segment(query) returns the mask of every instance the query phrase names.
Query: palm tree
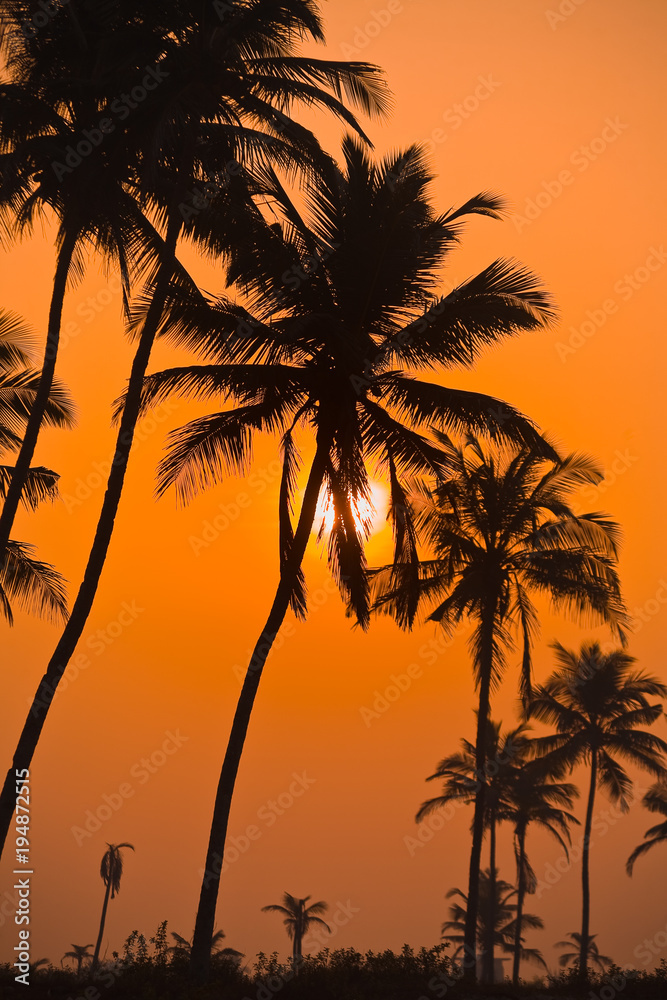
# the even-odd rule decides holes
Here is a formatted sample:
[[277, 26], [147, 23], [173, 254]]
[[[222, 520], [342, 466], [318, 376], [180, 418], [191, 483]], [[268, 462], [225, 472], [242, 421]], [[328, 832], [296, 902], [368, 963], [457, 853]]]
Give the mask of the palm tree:
[[72, 949], [74, 950], [65, 953], [61, 962], [61, 966], [64, 959], [70, 958], [76, 961], [76, 974], [77, 980], [81, 975], [81, 970], [83, 962], [89, 959], [92, 961], [93, 955], [89, 953], [89, 949], [93, 948], [93, 944], [90, 944], [83, 946], [72, 944]]
[[[576, 949], [559, 955], [559, 966], [564, 968], [571, 964], [575, 968], [580, 967], [581, 959], [582, 936], [577, 932], [570, 932], [567, 936], [570, 940], [556, 942], [554, 947], [572, 948]], [[589, 934], [586, 950], [587, 962], [597, 967], [600, 972], [604, 973], [609, 966], [613, 964], [612, 958], [599, 953], [597, 944], [594, 940], [597, 935]]]
[[[488, 754], [484, 775], [487, 785], [487, 794], [485, 802], [485, 827], [489, 832], [489, 854], [487, 906], [494, 907], [496, 899], [495, 881], [496, 873], [496, 830], [498, 821], [514, 818], [514, 773], [529, 748], [526, 725], [521, 725], [509, 732], [501, 734], [501, 724], [488, 720], [485, 741]], [[474, 744], [464, 739], [460, 741], [463, 749], [442, 759], [436, 769], [426, 780], [445, 779], [441, 795], [423, 802], [416, 816], [417, 823], [453, 800], [474, 805], [482, 779], [476, 768], [476, 752]], [[484, 924], [488, 938], [482, 942], [484, 979], [489, 982], [493, 978], [495, 916], [490, 913]]]
[[[313, 171], [318, 161], [326, 160], [314, 135], [291, 118], [294, 106], [325, 108], [362, 132], [342, 98], [370, 114], [383, 114], [387, 105], [387, 90], [377, 68], [361, 63], [351, 64], [303, 58], [295, 53], [302, 38], [323, 41], [322, 22], [312, 0], [292, 0], [278, 4], [259, 4], [252, 0], [232, 0], [233, 16], [220, 19], [210, 5], [184, 5], [177, 0], [161, 5], [155, 37], [150, 36], [151, 58], [163, 81], [136, 109], [127, 125], [115, 130], [111, 144], [104, 143], [128, 199], [151, 213], [162, 236], [152, 236], [159, 263], [150, 269], [145, 294], [146, 310], [138, 317], [139, 335], [103, 503], [83, 579], [68, 622], [37, 690], [0, 797], [0, 836], [3, 847], [13, 812], [12, 782], [14, 770], [29, 766], [58, 684], [82, 634], [93, 603], [113, 531], [138, 416], [143, 380], [174, 276], [188, 283], [176, 259], [177, 246], [183, 233], [219, 252], [209, 241], [208, 209], [191, 211], [195, 191], [208, 184], [211, 214], [236, 214], [247, 196], [248, 178], [258, 165], [272, 161], [293, 170], [297, 164]], [[100, 23], [89, 28], [93, 55], [101, 38], [107, 79], [96, 108], [103, 113], [118, 98], [118, 75], [109, 71], [118, 55], [128, 91], [136, 78], [136, 32], [144, 45], [144, 24], [133, 3], [112, 31]], [[193, 962], [202, 977], [209, 958], [213, 918], [203, 940], [195, 931]], [[49, 23], [58, 39], [67, 35], [73, 6], [58, 10]], [[154, 259], [140, 249], [139, 262], [150, 266]], [[146, 73], [145, 49], [141, 47], [140, 74]], [[77, 86], [78, 76], [70, 70], [68, 86]], [[87, 3], [79, 24], [89, 23]], [[107, 6], [100, 5], [99, 16], [103, 22]], [[129, 56], [122, 50], [129, 40]]]
[[628, 859], [626, 869], [628, 875], [632, 875], [634, 865], [637, 859], [657, 844], [667, 842], [667, 781], [663, 779], [652, 786], [643, 796], [642, 803], [650, 812], [660, 814], [665, 817], [665, 821], [657, 824], [646, 831], [644, 835], [644, 842], [636, 847]]
[[664, 775], [667, 743], [655, 735], [637, 727], [654, 723], [664, 714], [661, 703], [649, 704], [648, 697], [667, 697], [667, 686], [654, 677], [630, 669], [635, 659], [620, 650], [604, 654], [598, 642], [584, 642], [579, 652], [567, 650], [559, 643], [553, 644], [558, 667], [544, 685], [538, 688], [528, 710], [530, 715], [555, 728], [556, 734], [536, 738], [535, 745], [540, 754], [549, 756], [553, 773], [564, 773], [583, 763], [590, 766], [590, 780], [582, 852], [582, 927], [580, 937], [579, 973], [582, 980], [587, 978], [590, 908], [589, 860], [590, 838], [596, 790], [599, 786], [624, 811], [628, 811], [633, 784], [618, 757], [660, 778]]
[[278, 904], [272, 904], [262, 907], [262, 912], [277, 912], [284, 916], [284, 925], [286, 926], [289, 939], [293, 941], [292, 960], [293, 966], [296, 973], [302, 960], [302, 941], [304, 936], [313, 924], [321, 925], [330, 932], [330, 926], [319, 916], [328, 910], [328, 903], [320, 901], [307, 906], [310, 896], [300, 899], [284, 892], [282, 905]]
[[[511, 954], [515, 947], [515, 940], [518, 932], [520, 942], [523, 942], [522, 934], [525, 929], [542, 929], [544, 923], [539, 916], [524, 913], [519, 917], [516, 904], [510, 901], [516, 894], [515, 888], [505, 881], [497, 878], [497, 874], [488, 869], [479, 873], [479, 901], [477, 921], [477, 941], [484, 956], [488, 941], [492, 939], [494, 946], [506, 954]], [[461, 889], [453, 888], [446, 894], [446, 898], [459, 897], [463, 902], [450, 905], [450, 919], [442, 924], [442, 938], [457, 945], [453, 958], [467, 955], [465, 936], [468, 897]], [[539, 950], [525, 948], [520, 944], [522, 957], [527, 960], [531, 959], [547, 967]], [[494, 966], [483, 963], [481, 980], [489, 984], [494, 981]]]
[[531, 647], [539, 624], [533, 596], [547, 596], [555, 609], [608, 622], [621, 639], [626, 621], [616, 567], [618, 526], [600, 513], [577, 515], [571, 506], [572, 494], [585, 483], [597, 483], [603, 477], [591, 460], [583, 456], [547, 457], [529, 446], [509, 448], [496, 455], [471, 436], [459, 447], [444, 434], [436, 433], [448, 460], [449, 476], [433, 490], [414, 491], [410, 501], [417, 511], [417, 525], [435, 557], [417, 564], [411, 559], [375, 573], [376, 610], [393, 615], [402, 627], [411, 627], [422, 601], [438, 602], [427, 618], [439, 622], [448, 635], [465, 616], [475, 622], [470, 644], [473, 670], [479, 694], [476, 746], [476, 771], [482, 778], [476, 799], [469, 872], [467, 949], [474, 955], [477, 892], [488, 784], [484, 779], [487, 752], [485, 741], [492, 692], [500, 683], [515, 630], [522, 638], [521, 695], [526, 702], [531, 692]]
[[[222, 942], [225, 938], [225, 934], [223, 930], [216, 930], [212, 939], [212, 957], [216, 957], [229, 960], [239, 964], [244, 954], [232, 948], [222, 947]], [[175, 942], [168, 950], [172, 956], [190, 960], [192, 948], [192, 942], [175, 932], [170, 932]]]
[[521, 939], [521, 924], [525, 894], [535, 892], [537, 880], [526, 853], [526, 837], [529, 826], [533, 824], [549, 832], [561, 845], [568, 857], [568, 846], [571, 842], [569, 826], [579, 822], [569, 811], [578, 792], [576, 786], [570, 783], [556, 782], [549, 772], [548, 757], [537, 760], [518, 761], [511, 771], [505, 792], [510, 814], [514, 820], [514, 841], [517, 870], [517, 917], [512, 978], [516, 986], [519, 981], [522, 954]]
[[103, 854], [100, 870], [100, 874], [105, 885], [105, 892], [99, 931], [91, 966], [91, 973], [95, 972], [99, 963], [99, 956], [103, 935], [109, 898], [113, 899], [119, 891], [123, 870], [123, 857], [120, 850], [127, 848], [134, 851], [133, 845], [126, 843], [115, 845], [107, 843], [108, 850]]
[[[247, 309], [224, 297], [205, 305], [175, 294], [164, 327], [180, 344], [195, 348], [205, 363], [156, 373], [144, 381], [145, 407], [173, 393], [204, 398], [219, 396], [231, 407], [196, 420], [172, 434], [170, 450], [158, 473], [160, 494], [173, 484], [185, 502], [230, 472], [245, 472], [257, 430], [282, 434], [283, 473], [279, 505], [280, 577], [275, 598], [251, 659], [237, 707], [218, 786], [194, 940], [206, 952], [213, 926], [229, 813], [243, 745], [266, 657], [290, 605], [299, 618], [307, 613], [302, 563], [323, 491], [333, 501], [334, 519], [328, 542], [329, 564], [352, 613], [364, 627], [369, 622], [369, 595], [364, 553], [365, 529], [354, 516], [359, 502], [369, 495], [368, 462], [389, 478], [397, 558], [414, 554], [414, 532], [401, 479], [407, 474], [433, 474], [441, 471], [444, 456], [419, 431], [437, 421], [453, 427], [484, 430], [501, 440], [518, 440], [551, 453], [529, 421], [494, 398], [417, 380], [406, 372], [471, 365], [485, 345], [545, 324], [554, 314], [535, 277], [507, 261], [497, 261], [447, 295], [436, 297], [437, 271], [458, 239], [462, 218], [473, 215], [499, 216], [500, 201], [483, 194], [442, 216], [435, 215], [426, 193], [430, 177], [422, 150], [415, 146], [375, 164], [361, 145], [348, 137], [343, 146], [344, 168], [333, 163], [305, 193], [304, 215], [271, 169], [263, 172], [264, 199], [277, 221], [268, 226], [258, 209], [252, 221], [226, 231], [223, 242], [231, 246], [228, 278], [248, 300]], [[314, 436], [314, 452], [295, 529], [291, 517], [300, 461], [296, 435], [299, 430]]]

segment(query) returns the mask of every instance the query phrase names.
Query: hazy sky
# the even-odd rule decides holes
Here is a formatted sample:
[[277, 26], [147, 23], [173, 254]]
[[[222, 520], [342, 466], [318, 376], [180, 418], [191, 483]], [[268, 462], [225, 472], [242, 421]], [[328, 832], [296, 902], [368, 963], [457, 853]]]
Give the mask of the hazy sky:
[[[489, 188], [506, 196], [512, 212], [503, 223], [480, 219], [471, 224], [446, 280], [460, 281], [499, 256], [514, 256], [541, 275], [561, 310], [552, 330], [519, 338], [486, 355], [475, 372], [455, 376], [455, 384], [493, 393], [520, 407], [567, 448], [596, 455], [607, 470], [607, 481], [581, 498], [582, 508], [608, 510], [625, 528], [622, 575], [637, 629], [630, 650], [642, 667], [667, 679], [663, 656], [667, 570], [661, 516], [665, 488], [663, 303], [667, 240], [664, 192], [665, 8], [662, 2], [485, 0], [333, 0], [325, 6], [329, 57], [369, 60], [384, 67], [396, 100], [390, 121], [367, 126], [379, 153], [421, 140], [432, 150], [435, 203], [443, 210]], [[269, 607], [277, 577], [277, 441], [264, 440], [256, 451], [253, 477], [228, 482], [179, 510], [171, 494], [156, 504], [151, 490], [166, 431], [207, 408], [175, 401], [142, 425], [101, 589], [76, 658], [52, 708], [33, 767], [33, 953], [57, 963], [71, 944], [95, 940], [103, 894], [98, 864], [107, 842], [133, 842], [119, 896], [109, 906], [105, 944], [110, 955], [135, 927], [148, 936], [162, 919], [187, 938], [192, 932], [214, 794], [243, 667]], [[384, 620], [365, 634], [352, 629], [329, 582], [321, 551], [314, 542], [305, 561], [313, 608], [305, 626], [290, 619], [264, 674], [240, 772], [216, 924], [245, 955], [289, 948], [281, 921], [259, 909], [288, 892], [327, 900], [342, 926], [329, 944], [373, 949], [437, 943], [449, 887], [466, 885], [470, 810], [463, 809], [416, 842], [415, 810], [434, 789], [423, 782], [438, 760], [474, 732], [473, 691], [464, 635], [441, 652], [428, 645], [439, 636], [431, 624], [406, 635]], [[102, 479], [111, 453], [110, 404], [123, 388], [132, 351], [123, 336], [118, 288], [92, 261], [86, 280], [67, 295], [60, 373], [80, 406], [77, 431], [44, 433], [36, 459], [60, 472], [63, 501], [17, 523], [16, 536], [33, 542], [77, 587], [103, 495]], [[667, 915], [656, 881], [667, 865], [667, 849], [655, 849], [627, 878], [623, 863], [653, 819], [637, 805], [623, 818], [600, 797], [592, 840], [592, 928], [604, 953], [643, 966], [643, 940], [663, 939]], [[0, 718], [0, 745], [4, 769], [57, 635], [55, 628], [18, 615], [16, 627], [4, 632], [5, 685]], [[564, 865], [561, 848], [538, 833], [529, 840], [529, 855], [545, 887], [527, 904], [547, 925], [528, 939], [553, 962], [552, 943], [580, 925], [580, 867]], [[44, 330], [54, 254], [47, 234], [2, 255], [2, 304]], [[597, 633], [545, 615], [535, 668], [540, 680], [551, 671], [550, 641], [574, 645]], [[8, 861], [0, 868], [0, 959], [9, 959], [14, 942]], [[517, 675], [512, 667], [494, 706], [494, 717], [513, 724]], [[511, 830], [500, 829], [500, 874], [514, 880]], [[373, 536], [368, 555], [373, 563], [388, 555], [387, 528]], [[207, 290], [221, 288], [221, 275], [195, 264]], [[319, 133], [332, 151], [340, 130], [322, 120]], [[160, 346], [151, 367], [156, 371], [178, 356]], [[98, 810], [105, 821], [91, 834], [84, 825]]]

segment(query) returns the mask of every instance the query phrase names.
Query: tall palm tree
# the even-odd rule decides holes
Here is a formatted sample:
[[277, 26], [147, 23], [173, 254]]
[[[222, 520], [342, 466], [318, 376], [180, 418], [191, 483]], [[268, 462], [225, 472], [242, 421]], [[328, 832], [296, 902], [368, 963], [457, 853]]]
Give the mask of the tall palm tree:
[[[4, 845], [13, 810], [12, 784], [14, 769], [29, 766], [57, 687], [81, 636], [92, 606], [112, 535], [137, 422], [143, 380], [174, 276], [186, 281], [175, 253], [182, 234], [208, 244], [207, 210], [190, 210], [202, 185], [209, 185], [211, 212], [224, 214], [248, 196], [245, 178], [260, 165], [271, 161], [294, 170], [296, 163], [312, 171], [319, 161], [327, 161], [314, 135], [290, 117], [295, 106], [324, 108], [362, 132], [342, 98], [370, 114], [383, 114], [387, 105], [386, 87], [375, 66], [302, 58], [296, 53], [301, 39], [324, 40], [322, 23], [313, 0], [261, 3], [256, 0], [230, 0], [228, 15], [221, 19], [210, 4], [190, 5], [172, 0], [161, 7], [148, 50], [162, 80], [130, 116], [127, 124], [114, 130], [108, 153], [130, 199], [152, 216], [161, 237], [154, 237], [158, 263], [141, 250], [140, 261], [149, 267], [145, 296], [147, 308], [138, 321], [139, 334], [102, 507], [84, 575], [66, 627], [49, 662], [30, 709], [0, 796], [0, 845]], [[145, 49], [136, 47], [135, 27], [143, 44], [142, 19], [135, 4], [122, 6], [127, 19], [111, 31], [93, 23], [90, 36], [103, 41], [106, 68], [120, 52], [120, 65], [127, 73], [126, 88], [146, 73]], [[109, 73], [97, 105], [101, 115], [117, 100], [119, 76]], [[192, 963], [205, 965], [209, 960], [213, 920], [204, 942], [195, 934]], [[56, 33], [74, 14], [75, 1], [55, 12], [50, 24]], [[138, 63], [118, 49], [129, 36], [129, 52], [142, 53]], [[79, 27], [84, 36], [89, 4], [81, 4]], [[229, 171], [244, 175], [234, 187]], [[109, 5], [101, 4], [100, 17], [104, 17]]]
[[99, 963], [99, 956], [103, 935], [109, 898], [113, 899], [119, 891], [123, 872], [123, 858], [121, 850], [126, 848], [134, 851], [134, 846], [126, 842], [117, 845], [107, 844], [108, 849], [103, 856], [100, 868], [100, 874], [105, 886], [105, 892], [99, 931], [91, 966], [91, 973], [95, 972]]
[[667, 780], [663, 779], [652, 786], [643, 796], [642, 803], [650, 812], [657, 813], [665, 817], [664, 821], [648, 829], [644, 835], [644, 842], [636, 847], [628, 859], [626, 865], [627, 875], [632, 875], [634, 865], [637, 859], [657, 844], [667, 842]]
[[[600, 513], [577, 515], [572, 506], [573, 494], [581, 485], [597, 483], [603, 477], [592, 461], [584, 456], [546, 457], [530, 446], [507, 448], [497, 454], [472, 436], [459, 446], [442, 433], [436, 433], [449, 464], [448, 478], [431, 491], [414, 491], [410, 501], [417, 511], [417, 525], [433, 556], [416, 566], [413, 559], [375, 573], [376, 610], [393, 615], [402, 627], [411, 627], [422, 603], [437, 604], [428, 616], [449, 633], [466, 617], [474, 623], [470, 644], [473, 671], [479, 694], [475, 769], [484, 778], [487, 753], [485, 743], [492, 693], [500, 683], [515, 631], [522, 637], [521, 695], [526, 702], [531, 690], [531, 647], [539, 625], [534, 596], [547, 597], [555, 610], [608, 622], [621, 639], [626, 622], [616, 567], [618, 526]], [[488, 783], [482, 779], [476, 798], [469, 872], [466, 948], [474, 955], [477, 893]]]
[[[485, 767], [484, 779], [487, 785], [487, 794], [485, 802], [485, 827], [489, 832], [489, 855], [487, 905], [493, 909], [496, 899], [496, 833], [498, 821], [514, 818], [514, 773], [527, 753], [530, 745], [525, 724], [501, 734], [501, 724], [488, 720], [485, 741], [488, 755]], [[461, 751], [450, 755], [440, 761], [435, 772], [425, 780], [444, 779], [442, 794], [422, 803], [416, 817], [417, 823], [453, 800], [474, 805], [482, 778], [477, 772], [475, 745], [463, 738]], [[495, 916], [490, 912], [484, 924], [488, 937], [482, 942], [484, 979], [489, 982], [493, 977], [495, 937]]]
[[262, 907], [262, 912], [277, 912], [284, 916], [283, 922], [286, 927], [289, 939], [293, 941], [292, 960], [293, 966], [296, 972], [302, 960], [302, 942], [304, 936], [314, 924], [322, 925], [330, 933], [330, 926], [319, 916], [327, 911], [328, 903], [321, 901], [307, 905], [310, 896], [301, 899], [284, 892], [282, 904], [272, 904]]
[[[580, 968], [582, 939], [578, 932], [571, 932], [566, 936], [571, 940], [564, 940], [555, 943], [555, 947], [574, 949], [559, 955], [559, 966], [564, 968], [570, 965]], [[596, 967], [602, 974], [613, 962], [612, 958], [599, 953], [598, 946], [594, 939], [597, 935], [589, 934], [586, 952], [588, 963]]]
[[[389, 480], [397, 560], [414, 557], [414, 526], [406, 504], [405, 475], [439, 474], [447, 457], [419, 432], [436, 421], [455, 428], [484, 430], [500, 440], [517, 440], [552, 454], [528, 419], [494, 398], [417, 380], [412, 372], [471, 366], [486, 345], [545, 324], [554, 313], [536, 278], [511, 262], [499, 260], [448, 294], [437, 296], [438, 270], [459, 238], [462, 219], [471, 215], [499, 216], [499, 200], [480, 194], [456, 210], [437, 216], [428, 197], [429, 174], [422, 149], [415, 146], [375, 164], [362, 146], [348, 137], [343, 144], [343, 167], [332, 162], [317, 183], [305, 188], [305, 211], [295, 205], [273, 170], [264, 170], [264, 198], [276, 221], [268, 225], [259, 210], [243, 231], [234, 225], [224, 239], [232, 248], [228, 278], [248, 300], [247, 309], [224, 297], [205, 306], [175, 295], [165, 327], [179, 343], [196, 348], [204, 364], [168, 370], [148, 377], [143, 388], [146, 407], [173, 393], [203, 398], [220, 397], [229, 408], [195, 420], [171, 435], [171, 446], [159, 472], [159, 492], [172, 485], [185, 502], [229, 473], [246, 471], [256, 431], [282, 434], [283, 473], [279, 501], [280, 576], [275, 598], [253, 653], [239, 699], [218, 786], [194, 940], [205, 954], [213, 927], [231, 801], [249, 721], [265, 661], [290, 605], [298, 617], [306, 616], [306, 598], [302, 564], [322, 492], [332, 500], [334, 515], [328, 542], [329, 564], [352, 613], [364, 627], [369, 622], [369, 594], [364, 555], [365, 529], [354, 516], [359, 501], [369, 496], [369, 463]], [[295, 528], [292, 521], [299, 457], [299, 432], [314, 438], [314, 451]]]
[[568, 857], [568, 846], [571, 842], [569, 826], [579, 822], [570, 810], [579, 791], [574, 784], [555, 781], [553, 775], [549, 773], [548, 757], [536, 760], [518, 761], [512, 768], [505, 790], [505, 798], [509, 806], [508, 810], [514, 821], [514, 841], [517, 870], [517, 918], [512, 976], [514, 984], [518, 984], [522, 954], [521, 939], [521, 923], [525, 894], [535, 892], [537, 880], [526, 853], [526, 842], [528, 827], [535, 825], [549, 832], [561, 845]]
[[[488, 941], [492, 938], [494, 946], [507, 955], [514, 951], [517, 932], [519, 936], [522, 957], [526, 960], [534, 960], [547, 968], [539, 949], [529, 949], [522, 947], [523, 933], [526, 929], [542, 929], [543, 923], [540, 917], [532, 914], [518, 914], [516, 903], [510, 901], [516, 894], [515, 888], [505, 881], [497, 878], [497, 874], [486, 869], [480, 873], [479, 885], [480, 889], [477, 922], [477, 938], [480, 949], [485, 956]], [[453, 888], [445, 896], [449, 899], [457, 897], [463, 901], [450, 904], [450, 919], [442, 924], [442, 938], [457, 945], [453, 958], [466, 955], [465, 938], [467, 907], [467, 896], [461, 889]], [[483, 962], [481, 981], [488, 983], [494, 982], [494, 966]]]
[[604, 653], [598, 642], [584, 642], [578, 652], [566, 649], [559, 643], [553, 644], [558, 667], [544, 685], [538, 688], [528, 710], [530, 716], [556, 728], [556, 734], [535, 738], [535, 746], [540, 754], [549, 756], [553, 773], [570, 771], [582, 763], [591, 768], [582, 852], [582, 925], [580, 937], [579, 975], [584, 981], [587, 976], [590, 910], [589, 862], [590, 840], [596, 790], [599, 786], [624, 811], [628, 811], [632, 793], [632, 782], [618, 757], [660, 778], [665, 774], [667, 742], [638, 726], [654, 724], [663, 714], [663, 705], [658, 702], [651, 704], [648, 698], [667, 696], [667, 686], [654, 677], [631, 669], [634, 659], [621, 650]]
[[65, 953], [61, 962], [61, 966], [64, 959], [72, 958], [76, 963], [76, 975], [77, 979], [80, 978], [82, 965], [84, 961], [93, 959], [93, 955], [89, 953], [89, 949], [93, 948], [93, 944], [90, 944], [83, 946], [72, 944], [72, 949], [74, 950]]

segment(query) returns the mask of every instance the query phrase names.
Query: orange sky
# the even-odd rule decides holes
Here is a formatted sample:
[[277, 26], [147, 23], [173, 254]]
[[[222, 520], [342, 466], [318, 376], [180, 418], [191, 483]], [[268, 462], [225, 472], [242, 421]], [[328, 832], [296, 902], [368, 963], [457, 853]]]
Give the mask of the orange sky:
[[[417, 141], [431, 142], [435, 203], [444, 210], [487, 188], [506, 195], [515, 214], [501, 224], [481, 219], [472, 224], [447, 278], [459, 281], [498, 256], [515, 256], [541, 275], [559, 303], [561, 321], [553, 330], [516, 339], [486, 356], [475, 372], [456, 376], [456, 384], [493, 393], [525, 410], [566, 447], [596, 454], [609, 479], [581, 502], [610, 511], [625, 527], [622, 571], [629, 606], [644, 616], [630, 647], [641, 666], [667, 679], [661, 651], [667, 572], [663, 535], [656, 524], [664, 494], [662, 375], [664, 369], [661, 298], [667, 263], [664, 188], [664, 51], [667, 10], [659, 0], [569, 2], [442, 0], [334, 0], [325, 6], [330, 56], [365, 59], [383, 65], [396, 97], [391, 121], [369, 127], [379, 153]], [[205, 409], [177, 402], [142, 427], [97, 603], [79, 647], [82, 658], [54, 703], [33, 768], [33, 953], [57, 962], [71, 944], [95, 940], [103, 892], [98, 866], [106, 842], [132, 841], [120, 895], [110, 906], [106, 936], [109, 956], [135, 927], [149, 936], [161, 920], [186, 937], [192, 931], [213, 797], [239, 684], [238, 675], [266, 615], [276, 581], [277, 444], [266, 439], [256, 450], [255, 479], [229, 482], [179, 510], [171, 496], [155, 504], [151, 488], [166, 431]], [[433, 625], [404, 636], [388, 621], [376, 622], [367, 635], [351, 630], [314, 543], [305, 564], [316, 603], [305, 626], [287, 620], [284, 640], [269, 660], [251, 725], [230, 826], [238, 848], [249, 825], [260, 830], [223, 875], [218, 920], [230, 945], [247, 953], [288, 949], [282, 923], [259, 909], [286, 891], [349, 907], [331, 944], [373, 949], [437, 943], [449, 887], [466, 883], [469, 811], [460, 809], [424, 846], [415, 846], [414, 812], [431, 789], [422, 781], [440, 758], [473, 732], [473, 691], [463, 638], [433, 660], [425, 644], [438, 636]], [[130, 349], [123, 339], [118, 295], [93, 262], [84, 284], [69, 292], [65, 309], [66, 339], [58, 370], [80, 405], [79, 430], [44, 433], [37, 459], [60, 472], [63, 502], [20, 520], [15, 536], [34, 541], [77, 587], [103, 494], [100, 474], [113, 446], [108, 411], [129, 370]], [[638, 806], [620, 819], [600, 797], [592, 858], [593, 926], [603, 952], [642, 966], [634, 950], [666, 928], [664, 893], [654, 891], [667, 856], [657, 848], [628, 880], [622, 865], [653, 819]], [[16, 627], [4, 632], [5, 689], [0, 720], [0, 750], [6, 767], [33, 691], [56, 640], [55, 628], [18, 615]], [[44, 329], [54, 257], [47, 233], [2, 256], [2, 304]], [[553, 962], [552, 943], [579, 926], [579, 868], [575, 865], [529, 905], [547, 924], [529, 940]], [[590, 633], [546, 616], [536, 662], [540, 679], [551, 670], [550, 640], [575, 645]], [[4, 915], [12, 878], [6, 860], [0, 870], [0, 960], [9, 958], [16, 930]], [[363, 711], [414, 662], [410, 687], [376, 719]], [[537, 834], [528, 849], [538, 876], [558, 864], [560, 849]], [[76, 833], [106, 797], [121, 807], [90, 837]], [[511, 671], [497, 700], [494, 716], [513, 723], [516, 673]], [[501, 829], [501, 876], [514, 879], [510, 829]], [[369, 546], [371, 562], [387, 557], [386, 529]], [[339, 129], [322, 123], [320, 135], [332, 149]], [[220, 286], [216, 272], [199, 268], [206, 289]], [[153, 369], [175, 358], [160, 346]]]

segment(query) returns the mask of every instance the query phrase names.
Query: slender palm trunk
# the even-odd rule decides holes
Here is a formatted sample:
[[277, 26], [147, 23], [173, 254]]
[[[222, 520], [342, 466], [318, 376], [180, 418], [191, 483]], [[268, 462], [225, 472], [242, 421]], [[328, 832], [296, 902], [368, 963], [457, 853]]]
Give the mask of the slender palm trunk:
[[588, 978], [588, 970], [587, 966], [588, 958], [590, 923], [590, 889], [589, 866], [590, 838], [597, 779], [597, 754], [593, 749], [591, 764], [591, 777], [585, 823], [582, 856], [582, 922], [579, 963], [579, 978], [584, 983]]
[[67, 230], [58, 254], [49, 312], [45, 352], [38, 385], [28, 419], [20, 450], [15, 462], [0, 518], [0, 559], [2, 559], [9, 540], [25, 483], [31, 466], [39, 434], [52, 389], [58, 352], [63, 306], [71, 260], [77, 241], [76, 233]]
[[526, 827], [522, 826], [517, 834], [519, 847], [518, 862], [516, 924], [514, 945], [513, 968], [513, 985], [518, 985], [520, 973], [521, 949], [521, 930], [525, 889], [525, 880], [524, 876]]
[[479, 701], [476, 740], [476, 774], [478, 785], [475, 800], [472, 841], [470, 859], [463, 953], [464, 972], [462, 977], [468, 982], [474, 982], [476, 978], [476, 942], [479, 901], [479, 880], [487, 796], [486, 753], [486, 741], [490, 711], [490, 690], [493, 660], [493, 639], [494, 605], [481, 625], [482, 632]]
[[163, 259], [150, 305], [133, 362], [113, 459], [101, 511], [83, 579], [69, 619], [37, 689], [0, 796], [0, 855], [4, 846], [15, 807], [15, 769], [29, 768], [59, 682], [80, 639], [93, 603], [111, 539], [124, 483], [128, 460], [139, 415], [143, 382], [155, 337], [164, 307], [174, 266], [176, 247], [182, 221], [179, 214], [174, 212], [168, 228]]
[[489, 824], [489, 864], [490, 870], [487, 924], [484, 946], [483, 963], [483, 981], [487, 983], [494, 983], [494, 955], [496, 912], [496, 869], [497, 835], [496, 814], [495, 807], [491, 812]]
[[230, 811], [237, 774], [250, 719], [264, 665], [289, 606], [290, 597], [302, 563], [316, 514], [317, 505], [330, 449], [330, 434], [321, 430], [318, 436], [317, 448], [310, 471], [297, 527], [287, 560], [283, 568], [274, 600], [265, 625], [256, 643], [237, 704], [217, 789], [191, 953], [190, 975], [197, 982], [204, 982], [208, 975], [218, 893]]
[[106, 887], [99, 931], [91, 967], [91, 975], [96, 972], [99, 962], [99, 957], [103, 936], [109, 899], [111, 888], [111, 879], [108, 880]]

